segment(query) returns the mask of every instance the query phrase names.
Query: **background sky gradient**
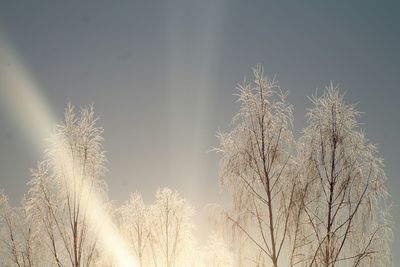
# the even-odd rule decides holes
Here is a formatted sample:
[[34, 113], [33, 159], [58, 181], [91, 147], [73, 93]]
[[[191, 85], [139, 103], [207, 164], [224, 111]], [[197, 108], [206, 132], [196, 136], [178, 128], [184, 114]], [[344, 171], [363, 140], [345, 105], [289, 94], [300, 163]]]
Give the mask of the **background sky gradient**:
[[[103, 126], [109, 173], [106, 178], [109, 186], [110, 198], [120, 201], [126, 200], [130, 192], [140, 191], [148, 202], [158, 187], [167, 186], [176, 189], [194, 204], [201, 229], [205, 224], [203, 208], [206, 203], [223, 201], [218, 176], [218, 155], [208, 150], [217, 145], [215, 134], [218, 129], [229, 130], [231, 118], [238, 112], [235, 85], [246, 77], [251, 78], [251, 68], [260, 62], [269, 76], [276, 76], [283, 88], [290, 91], [289, 100], [295, 107], [295, 134], [299, 135], [306, 122], [304, 115], [311, 102], [307, 99], [318, 87], [320, 92], [331, 82], [339, 83], [345, 92], [347, 102], [356, 103], [359, 110], [365, 112], [361, 118], [369, 138], [377, 144], [385, 159], [389, 190], [394, 204], [395, 240], [392, 247], [395, 265], [400, 262], [400, 240], [398, 231], [400, 222], [400, 166], [399, 161], [400, 103], [400, 2], [396, 1], [243, 1], [186, 0], [182, 1], [14, 1], [2, 0], [0, 4], [0, 37], [8, 40], [33, 76], [46, 102], [61, 121], [66, 102], [70, 102], [77, 106], [93, 104]], [[32, 148], [20, 122], [16, 122], [0, 99], [0, 185], [16, 205], [25, 192], [30, 170], [42, 156], [43, 152]], [[0, 69], [14, 63], [1, 60]]]

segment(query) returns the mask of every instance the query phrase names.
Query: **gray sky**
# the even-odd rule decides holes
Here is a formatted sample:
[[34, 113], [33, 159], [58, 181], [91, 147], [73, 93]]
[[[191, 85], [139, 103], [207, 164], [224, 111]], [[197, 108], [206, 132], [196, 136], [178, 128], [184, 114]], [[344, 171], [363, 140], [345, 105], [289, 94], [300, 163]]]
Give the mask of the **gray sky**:
[[[393, 216], [395, 223], [400, 224], [399, 202], [400, 198], [399, 132], [400, 36], [400, 5], [398, 1], [336, 1], [328, 3], [320, 1], [190, 1], [12, 1], [2, 0], [0, 4], [0, 38], [6, 38], [34, 78], [46, 103], [60, 120], [67, 101], [79, 106], [93, 103], [100, 118], [99, 125], [104, 127], [105, 146], [109, 160], [107, 180], [111, 198], [122, 201], [133, 191], [140, 191], [149, 202], [158, 186], [167, 186], [177, 189], [194, 204], [201, 216], [204, 204], [221, 200], [217, 171], [218, 155], [207, 153], [216, 143], [215, 132], [219, 129], [228, 130], [232, 116], [239, 110], [234, 96], [236, 84], [251, 76], [251, 68], [258, 63], [263, 64], [268, 75], [276, 75], [282, 87], [290, 92], [289, 100], [295, 107], [295, 129], [298, 134], [305, 122], [304, 114], [311, 103], [306, 98], [332, 81], [341, 85], [349, 102], [357, 102], [359, 110], [365, 112], [361, 119], [372, 142], [377, 143], [385, 159], [389, 190], [395, 205]], [[24, 128], [6, 109], [4, 101], [0, 101], [0, 185], [16, 204], [25, 192], [30, 170], [42, 156], [42, 151], [32, 148], [24, 132]], [[400, 262], [400, 240], [397, 233], [393, 247], [396, 262]], [[0, 68], [5, 68], [10, 62], [1, 60]]]

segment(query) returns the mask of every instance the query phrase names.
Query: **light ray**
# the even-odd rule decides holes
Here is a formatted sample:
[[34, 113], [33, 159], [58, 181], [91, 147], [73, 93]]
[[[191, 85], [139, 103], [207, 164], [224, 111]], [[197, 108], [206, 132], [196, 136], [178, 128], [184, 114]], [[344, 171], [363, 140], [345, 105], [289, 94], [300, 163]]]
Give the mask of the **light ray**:
[[[44, 100], [40, 88], [33, 78], [12, 47], [5, 41], [4, 36], [0, 36], [0, 100], [10, 115], [23, 126], [23, 130], [33, 147], [42, 151], [45, 149], [44, 139], [49, 136], [50, 130], [54, 124], [55, 120], [50, 109]], [[99, 196], [91, 194], [88, 210], [88, 224], [95, 229], [99, 229], [99, 245], [114, 261], [119, 267], [133, 267], [137, 266], [134, 256], [130, 252], [127, 245], [112, 220], [102, 208], [102, 202]], [[72, 166], [72, 162], [63, 162], [64, 166], [68, 166]], [[88, 185], [82, 184], [82, 190], [87, 191]], [[73, 190], [73, 185], [70, 190]]]
[[[168, 125], [169, 149], [170, 156], [169, 161], [170, 177], [179, 181], [185, 186], [183, 191], [189, 192], [193, 198], [204, 201], [199, 190], [202, 186], [204, 179], [208, 175], [207, 171], [208, 165], [206, 153], [210, 148], [206, 137], [214, 134], [205, 132], [212, 122], [213, 100], [215, 92], [219, 50], [222, 31], [221, 27], [223, 19], [224, 1], [207, 1], [190, 1], [182, 3], [181, 1], [170, 1], [168, 12], [168, 52], [169, 96], [168, 101], [169, 107], [168, 111], [169, 121]], [[185, 23], [188, 15], [187, 10], [197, 10], [197, 14], [191, 14], [190, 22], [194, 24], [189, 26]], [[189, 172], [192, 179], [186, 179]]]

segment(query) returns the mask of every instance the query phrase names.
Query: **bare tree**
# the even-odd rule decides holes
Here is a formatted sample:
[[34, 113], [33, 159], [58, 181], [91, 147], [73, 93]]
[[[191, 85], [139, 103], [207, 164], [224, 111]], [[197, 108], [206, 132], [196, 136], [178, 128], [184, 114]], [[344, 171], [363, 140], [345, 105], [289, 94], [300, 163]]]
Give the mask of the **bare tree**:
[[59, 267], [68, 265], [76, 267], [94, 265], [97, 257], [96, 242], [96, 229], [90, 229], [87, 224], [87, 210], [93, 193], [105, 195], [105, 182], [99, 178], [104, 174], [104, 166], [105, 156], [102, 147], [102, 129], [95, 126], [96, 120], [92, 107], [82, 109], [78, 118], [72, 105], [68, 105], [65, 112], [65, 121], [61, 124], [56, 126], [55, 131], [50, 141], [50, 147], [45, 156], [44, 160], [38, 164], [38, 168], [32, 171], [32, 179], [29, 184], [29, 207], [34, 211], [36, 223], [42, 227], [38, 230], [45, 233], [46, 245], [52, 256], [52, 262]]
[[287, 94], [282, 92], [276, 81], [264, 77], [263, 70], [259, 65], [254, 71], [255, 78], [253, 83], [238, 86], [241, 106], [240, 111], [233, 119], [234, 129], [228, 134], [217, 134], [221, 144], [217, 151], [222, 153], [223, 157], [220, 164], [220, 173], [223, 184], [227, 184], [232, 191], [234, 208], [227, 215], [232, 224], [241, 232], [246, 235], [248, 239], [253, 246], [252, 251], [256, 251], [252, 262], [264, 262], [266, 257], [275, 267], [280, 263], [279, 259], [283, 252], [284, 244], [287, 239], [288, 226], [290, 218], [290, 210], [293, 203], [293, 194], [296, 185], [292, 177], [291, 168], [293, 139], [291, 130], [292, 118], [292, 107], [285, 102]]
[[158, 266], [173, 267], [186, 266], [186, 260], [190, 260], [186, 257], [190, 254], [192, 246], [193, 236], [192, 234], [193, 226], [192, 220], [193, 210], [186, 200], [179, 195], [178, 192], [167, 188], [157, 190], [156, 195], [156, 201], [151, 207], [151, 215], [152, 221], [150, 222], [151, 232], [151, 244], [153, 253], [156, 259], [155, 260], [154, 265]]
[[151, 226], [149, 222], [149, 208], [145, 205], [141, 196], [139, 193], [132, 193], [129, 199], [123, 206], [119, 208], [118, 212], [118, 216], [120, 227], [122, 231], [129, 241], [132, 248], [136, 256], [140, 266], [148, 266], [149, 264], [150, 249], [148, 244], [150, 239], [150, 228]]
[[303, 245], [299, 250], [299, 255], [304, 255], [295, 260], [305, 266], [385, 266], [390, 265], [389, 247], [388, 243], [391, 235], [390, 226], [387, 220], [387, 211], [386, 200], [388, 196], [385, 187], [386, 178], [383, 168], [383, 159], [379, 155], [376, 148], [365, 136], [364, 132], [360, 130], [357, 121], [359, 113], [353, 105], [345, 104], [343, 97], [338, 88], [330, 84], [323, 96], [311, 98], [314, 105], [308, 112], [308, 124], [301, 139], [299, 155], [302, 166], [301, 182], [304, 194], [301, 202], [303, 215], [299, 215], [302, 234]]
[[154, 204], [146, 206], [140, 194], [135, 192], [126, 203], [118, 209], [107, 200], [106, 184], [103, 179], [106, 159], [102, 145], [102, 129], [96, 126], [96, 120], [92, 107], [83, 108], [77, 116], [72, 105], [66, 107], [64, 123], [56, 126], [44, 158], [31, 173], [28, 196], [18, 208], [11, 207], [6, 195], [0, 192], [0, 264], [7, 266], [29, 267], [44, 266], [72, 267], [95, 266], [114, 266], [113, 258], [109, 258], [97, 245], [99, 225], [93, 225], [93, 216], [88, 217], [92, 197], [104, 200], [104, 210], [117, 216], [120, 229], [127, 238], [141, 266], [168, 267], [201, 266], [254, 266], [258, 267], [277, 266], [387, 266], [391, 265], [389, 243], [392, 236], [382, 158], [373, 144], [366, 138], [357, 121], [359, 113], [353, 105], [346, 104], [338, 88], [331, 85], [322, 96], [311, 99], [315, 106], [308, 111], [308, 124], [297, 144], [292, 135], [292, 107], [286, 101], [287, 94], [282, 91], [275, 80], [266, 78], [261, 67], [254, 69], [254, 82], [238, 86], [241, 108], [233, 120], [233, 131], [217, 134], [221, 145], [216, 150], [223, 155], [220, 164], [221, 183], [230, 189], [233, 207], [227, 210], [218, 205], [209, 205], [214, 230], [205, 247], [199, 249], [193, 238], [193, 208], [177, 192], [167, 188], [157, 190]]
[[38, 242], [38, 236], [34, 229], [32, 220], [25, 205], [25, 201], [22, 202], [22, 206], [18, 208], [14, 208], [10, 206], [7, 196], [0, 192], [0, 217], [1, 235], [0, 239], [2, 243], [0, 247], [4, 254], [4, 258], [2, 264], [8, 265], [11, 263], [20, 267], [30, 267], [39, 266], [39, 252], [41, 248]]

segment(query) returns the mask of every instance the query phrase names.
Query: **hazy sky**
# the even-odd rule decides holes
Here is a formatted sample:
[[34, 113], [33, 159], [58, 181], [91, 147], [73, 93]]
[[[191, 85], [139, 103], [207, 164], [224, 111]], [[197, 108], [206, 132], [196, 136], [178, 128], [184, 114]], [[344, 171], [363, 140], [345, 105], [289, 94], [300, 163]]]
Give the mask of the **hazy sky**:
[[[33, 77], [45, 102], [60, 120], [67, 101], [79, 106], [93, 103], [104, 129], [105, 145], [109, 162], [107, 179], [111, 198], [122, 201], [133, 191], [140, 191], [149, 202], [158, 186], [167, 186], [177, 189], [194, 204], [201, 216], [204, 204], [221, 200], [217, 168], [219, 156], [208, 150], [217, 145], [215, 134], [218, 129], [229, 130], [231, 118], [239, 110], [234, 93], [236, 84], [251, 76], [251, 68], [258, 63], [263, 64], [268, 75], [276, 75], [282, 87], [290, 91], [289, 100], [295, 107], [295, 130], [298, 135], [305, 122], [304, 115], [311, 102], [307, 99], [318, 87], [320, 91], [332, 81], [342, 86], [348, 102], [357, 102], [359, 110], [365, 112], [361, 118], [368, 136], [379, 148], [385, 159], [389, 190], [395, 205], [393, 216], [395, 223], [400, 224], [400, 193], [399, 135], [400, 129], [400, 1], [247, 1], [189, 1], [11, 1], [1, 0], [0, 5], [0, 38], [7, 39]], [[42, 156], [42, 152], [31, 146], [21, 123], [15, 120], [4, 102], [0, 100], [0, 185], [16, 204], [26, 191], [26, 183], [29, 179], [29, 171]], [[396, 262], [400, 262], [400, 240], [397, 233], [393, 247]], [[5, 68], [14, 62], [2, 60], [0, 68]]]

